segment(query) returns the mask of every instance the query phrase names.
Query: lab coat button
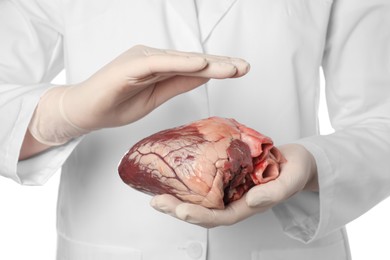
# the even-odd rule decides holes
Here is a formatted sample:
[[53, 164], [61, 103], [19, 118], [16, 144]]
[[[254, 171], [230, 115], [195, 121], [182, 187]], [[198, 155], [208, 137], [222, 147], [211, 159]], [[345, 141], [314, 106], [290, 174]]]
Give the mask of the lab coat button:
[[189, 257], [193, 259], [197, 259], [201, 258], [201, 257], [203, 253], [203, 249], [202, 245], [198, 242], [192, 242], [190, 243], [189, 243], [186, 249], [186, 252]]

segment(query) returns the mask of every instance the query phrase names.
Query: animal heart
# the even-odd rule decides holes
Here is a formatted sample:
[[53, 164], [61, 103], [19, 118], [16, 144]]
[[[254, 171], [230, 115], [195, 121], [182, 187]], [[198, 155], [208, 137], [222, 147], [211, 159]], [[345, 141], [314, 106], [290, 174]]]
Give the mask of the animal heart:
[[279, 176], [280, 166], [285, 160], [281, 153], [273, 144], [272, 140], [256, 131], [237, 122], [236, 120], [216, 117], [212, 117], [185, 125], [159, 132], [148, 137], [135, 144], [123, 157], [118, 167], [119, 175], [126, 184], [138, 190], [152, 195], [168, 193], [173, 195], [183, 201], [194, 203], [209, 208], [223, 209], [229, 203], [242, 197], [244, 193], [254, 186], [274, 180]]

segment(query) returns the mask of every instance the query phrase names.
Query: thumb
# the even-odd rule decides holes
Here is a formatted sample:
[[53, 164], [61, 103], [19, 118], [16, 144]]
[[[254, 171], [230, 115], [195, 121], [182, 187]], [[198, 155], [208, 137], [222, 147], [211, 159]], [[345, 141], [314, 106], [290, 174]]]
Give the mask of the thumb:
[[249, 207], [270, 207], [276, 204], [280, 201], [284, 199], [284, 194], [286, 193], [285, 189], [278, 179], [262, 184], [256, 186], [251, 189], [247, 192], [246, 201]]
[[175, 96], [189, 91], [204, 84], [211, 79], [207, 78], [195, 77], [183, 76], [176, 76], [158, 83], [155, 90], [153, 94], [155, 102], [155, 106], [159, 106], [166, 101]]
[[176, 215], [175, 214], [176, 207], [182, 203], [180, 200], [173, 196], [169, 194], [161, 194], [163, 195], [158, 195], [154, 196], [150, 202], [150, 206], [151, 206], [156, 210], [172, 216]]

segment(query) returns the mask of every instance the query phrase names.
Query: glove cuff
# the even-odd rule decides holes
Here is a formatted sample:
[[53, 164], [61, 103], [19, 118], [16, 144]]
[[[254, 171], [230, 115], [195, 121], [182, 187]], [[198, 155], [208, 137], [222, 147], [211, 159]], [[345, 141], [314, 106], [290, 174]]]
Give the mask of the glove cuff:
[[63, 87], [55, 87], [48, 90], [43, 94], [34, 112], [28, 128], [32, 136], [41, 143], [51, 146], [59, 146], [69, 141], [74, 138], [81, 136], [90, 132], [90, 130], [81, 128], [72, 123], [66, 115], [63, 105], [63, 100], [67, 92], [71, 88], [62, 86]]

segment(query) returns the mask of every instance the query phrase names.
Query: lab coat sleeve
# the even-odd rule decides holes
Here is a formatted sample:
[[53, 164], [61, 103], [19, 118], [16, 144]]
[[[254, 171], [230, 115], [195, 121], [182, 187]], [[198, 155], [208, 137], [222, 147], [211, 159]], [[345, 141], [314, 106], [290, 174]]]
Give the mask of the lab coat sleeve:
[[24, 136], [32, 115], [42, 93], [51, 86], [50, 81], [63, 69], [62, 41], [61, 22], [59, 12], [54, 8], [56, 1], [41, 0], [23, 1], [11, 1], [5, 0], [0, 2], [0, 123], [0, 175], [10, 178], [22, 184], [32, 185], [44, 183], [50, 176], [58, 170], [77, 141], [72, 142], [64, 146], [56, 148], [27, 160], [18, 162], [19, 153]]
[[326, 95], [330, 119], [335, 132], [329, 135], [308, 137], [298, 142], [306, 147], [314, 156], [317, 163], [320, 189], [319, 196], [308, 192], [300, 193], [289, 200], [277, 206], [273, 210], [288, 235], [307, 243], [343, 227], [389, 196], [390, 192], [390, 0], [334, 0], [323, 61], [323, 66], [326, 82]]

